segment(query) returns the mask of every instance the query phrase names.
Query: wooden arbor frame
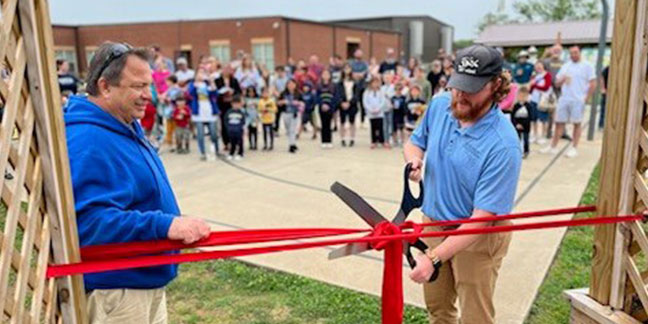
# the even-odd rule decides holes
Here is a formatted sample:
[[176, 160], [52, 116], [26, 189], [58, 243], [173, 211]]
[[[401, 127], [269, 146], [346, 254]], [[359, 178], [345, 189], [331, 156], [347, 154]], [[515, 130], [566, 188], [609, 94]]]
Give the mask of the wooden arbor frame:
[[[616, 0], [616, 6], [609, 80], [606, 122], [601, 161], [601, 174], [598, 206], [598, 213], [603, 215], [630, 214], [643, 211], [648, 207], [648, 112], [646, 108], [648, 101], [648, 0]], [[572, 305], [572, 323], [639, 323], [648, 321], [648, 292], [646, 288], [648, 247], [648, 239], [646, 235], [646, 226], [638, 222], [627, 224], [596, 227], [591, 281], [589, 292], [585, 289], [565, 292]]]
[[81, 277], [77, 276], [55, 280], [46, 280], [45, 271], [49, 262], [63, 263], [79, 261], [79, 251], [69, 167], [53, 48], [53, 39], [48, 6], [46, 0], [0, 0], [0, 100], [4, 105], [4, 115], [0, 124], [0, 172], [8, 171], [15, 177], [12, 181], [0, 176], [0, 306], [2, 313], [0, 323], [53, 323], [63, 321], [67, 323], [85, 323], [85, 294]]

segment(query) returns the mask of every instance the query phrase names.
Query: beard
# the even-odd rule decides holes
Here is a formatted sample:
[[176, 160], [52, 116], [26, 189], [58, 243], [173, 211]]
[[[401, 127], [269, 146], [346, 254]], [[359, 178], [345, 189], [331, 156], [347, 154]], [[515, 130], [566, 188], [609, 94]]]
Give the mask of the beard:
[[452, 98], [451, 107], [453, 116], [458, 120], [464, 122], [474, 122], [481, 116], [484, 109], [489, 109], [487, 107], [489, 99], [487, 99], [482, 102], [471, 102], [465, 99], [460, 99], [453, 95]]

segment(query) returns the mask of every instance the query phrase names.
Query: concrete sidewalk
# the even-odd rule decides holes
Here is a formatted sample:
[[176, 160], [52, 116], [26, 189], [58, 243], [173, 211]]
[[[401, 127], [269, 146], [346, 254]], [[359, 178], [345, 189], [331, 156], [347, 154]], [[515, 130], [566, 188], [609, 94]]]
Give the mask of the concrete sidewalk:
[[[244, 161], [232, 163], [220, 161], [200, 162], [194, 150], [192, 156], [164, 153], [162, 157], [184, 214], [208, 218], [216, 229], [304, 227], [347, 227], [366, 228], [366, 224], [328, 189], [333, 182], [339, 181], [362, 195], [380, 212], [388, 218], [395, 216], [402, 193], [403, 160], [400, 149], [386, 150], [382, 149], [370, 150], [368, 129], [361, 129], [355, 148], [342, 148], [334, 134], [336, 147], [331, 150], [322, 150], [317, 142], [310, 140], [310, 136], [303, 136], [299, 142], [300, 152], [294, 156], [288, 153], [284, 135], [278, 139], [274, 152], [247, 152]], [[496, 304], [498, 323], [521, 323], [526, 315], [564, 234], [564, 229], [516, 232], [502, 269], [496, 292]], [[554, 157], [533, 152], [524, 162], [515, 211], [534, 210], [573, 206], [577, 204], [600, 154], [600, 139], [593, 142], [583, 142], [577, 158], [569, 159], [559, 156]], [[331, 247], [248, 257], [241, 259], [258, 265], [304, 276], [351, 289], [376, 295], [380, 294], [382, 275], [382, 254], [370, 251], [358, 256], [329, 261], [327, 255]], [[407, 279], [408, 269], [404, 273], [405, 301], [411, 305], [423, 306], [422, 288]], [[409, 215], [412, 220], [419, 221], [421, 216], [418, 210]]]

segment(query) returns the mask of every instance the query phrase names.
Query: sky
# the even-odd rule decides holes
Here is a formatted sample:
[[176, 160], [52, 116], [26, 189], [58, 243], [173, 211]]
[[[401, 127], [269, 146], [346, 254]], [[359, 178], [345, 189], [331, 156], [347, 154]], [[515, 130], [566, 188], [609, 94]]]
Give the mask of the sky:
[[[111, 0], [105, 1], [69, 0], [50, 0], [52, 22], [56, 24], [79, 25], [88, 24], [181, 20], [279, 15], [317, 21], [378, 16], [407, 15], [429, 15], [454, 27], [456, 40], [463, 39], [476, 38], [476, 25], [486, 12], [497, 10], [500, 0], [328, 0], [321, 1], [307, 0], [186, 0], [182, 1], [172, 0]], [[511, 1], [507, 1], [507, 12], [512, 12]]]

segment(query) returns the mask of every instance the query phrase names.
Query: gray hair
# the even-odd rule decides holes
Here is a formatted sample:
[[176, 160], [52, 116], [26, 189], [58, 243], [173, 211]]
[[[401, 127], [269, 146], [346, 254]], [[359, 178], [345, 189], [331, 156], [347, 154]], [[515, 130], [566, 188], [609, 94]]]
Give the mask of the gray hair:
[[99, 94], [98, 81], [102, 76], [110, 85], [118, 85], [121, 80], [123, 70], [126, 64], [127, 58], [130, 56], [135, 56], [143, 60], [148, 62], [150, 55], [148, 50], [144, 48], [132, 48], [122, 55], [114, 59], [106, 66], [104, 66], [107, 60], [111, 59], [113, 56], [114, 47], [120, 43], [105, 42], [98, 48], [89, 65], [89, 69], [86, 81], [87, 84], [86, 91], [90, 96], [96, 96]]

